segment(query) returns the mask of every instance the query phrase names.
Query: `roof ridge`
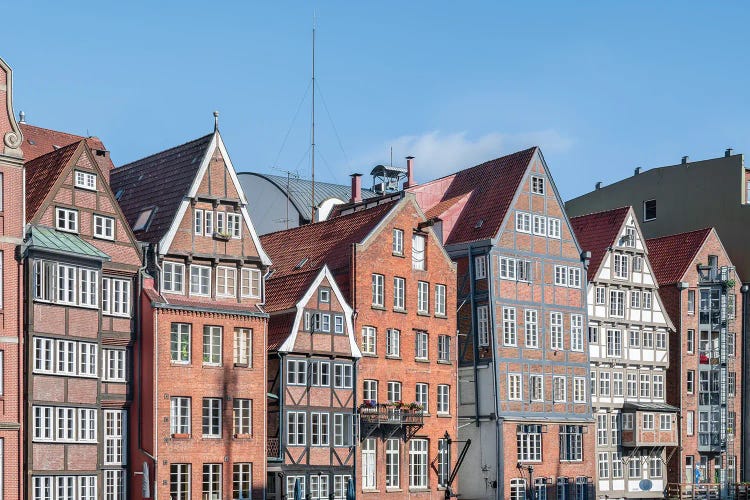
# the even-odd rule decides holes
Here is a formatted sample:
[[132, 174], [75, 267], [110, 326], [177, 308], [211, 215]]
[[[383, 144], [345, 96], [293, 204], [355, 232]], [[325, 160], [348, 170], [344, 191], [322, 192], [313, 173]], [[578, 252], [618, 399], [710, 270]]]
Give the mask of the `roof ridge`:
[[215, 134], [217, 132], [212, 132], [205, 135], [185, 142], [179, 145], [162, 150], [132, 161], [126, 164], [116, 167], [112, 170], [112, 174], [116, 173], [117, 171], [121, 171], [129, 169], [138, 164], [149, 159], [158, 155], [166, 153], [170, 151], [178, 149], [193, 143], [198, 142], [207, 138]]
[[633, 208], [630, 204], [625, 206], [617, 207], [618, 208], [606, 209], [602, 210], [579, 215], [573, 217], [569, 217], [570, 220], [577, 219], [590, 216], [604, 214], [604, 213], [615, 212], [620, 210]]
[[42, 130], [70, 136], [79, 137], [82, 139], [93, 138], [99, 138], [94, 136], [85, 136], [78, 134], [71, 133], [62, 131], [39, 126], [26, 123], [18, 124], [23, 127], [30, 127]]
[[472, 166], [465, 168], [457, 170], [451, 173], [431, 180], [420, 184], [416, 184], [414, 187], [422, 186], [445, 179], [449, 177], [454, 176], [459, 173], [467, 172], [480, 167], [484, 166], [489, 163], [494, 162], [508, 158], [513, 156], [520, 155], [529, 151], [539, 149], [539, 146], [533, 146], [528, 148], [494, 158]]
[[701, 242], [702, 243], [705, 239], [710, 231], [715, 228], [712, 226], [702, 228], [698, 229], [679, 233], [652, 238], [647, 238], [646, 241], [655, 241], [669, 239], [702, 232], [706, 232], [706, 234]]

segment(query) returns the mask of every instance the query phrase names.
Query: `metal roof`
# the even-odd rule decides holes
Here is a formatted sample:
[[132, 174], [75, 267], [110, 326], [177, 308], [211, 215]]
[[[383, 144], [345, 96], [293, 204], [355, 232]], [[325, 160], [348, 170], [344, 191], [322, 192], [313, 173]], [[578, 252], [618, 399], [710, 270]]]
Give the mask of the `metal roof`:
[[75, 234], [58, 231], [50, 228], [39, 226], [31, 226], [28, 232], [25, 244], [23, 248], [25, 253], [29, 250], [42, 250], [51, 253], [89, 258], [104, 261], [111, 261], [110, 256], [84, 240], [79, 236]]
[[660, 412], [676, 412], [680, 409], [674, 406], [665, 403], [649, 402], [639, 402], [635, 403], [631, 402], [628, 402], [623, 405], [623, 410], [649, 411]]
[[[304, 179], [254, 172], [242, 172], [237, 174], [241, 182], [251, 182], [250, 176], [260, 177], [275, 185], [286, 197], [287, 193], [287, 182], [289, 187], [289, 199], [301, 215], [309, 220], [310, 208], [310, 202], [312, 195], [312, 181]], [[351, 197], [351, 186], [337, 184], [315, 181], [315, 203], [318, 208], [324, 201], [334, 198], [347, 202]], [[373, 190], [362, 188], [361, 192], [363, 200], [379, 196]]]

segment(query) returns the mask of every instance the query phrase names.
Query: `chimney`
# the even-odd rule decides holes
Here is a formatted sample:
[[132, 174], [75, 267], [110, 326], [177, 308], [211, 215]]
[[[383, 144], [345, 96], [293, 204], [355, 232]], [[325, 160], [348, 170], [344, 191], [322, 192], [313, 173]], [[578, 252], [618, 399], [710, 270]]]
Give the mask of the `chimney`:
[[407, 170], [407, 180], [404, 185], [404, 189], [411, 187], [415, 185], [414, 176], [414, 161], [413, 163], [414, 157], [412, 156], [406, 156]]
[[733, 149], [731, 148], [727, 148], [725, 151], [725, 157], [730, 157], [732, 154]]
[[24, 124], [26, 123], [25, 117], [25, 113], [24, 111], [20, 111], [19, 114], [19, 123]]
[[634, 176], [636, 176], [640, 174], [641, 172], [641, 167], [636, 167], [634, 171]]
[[351, 174], [351, 196], [350, 203], [358, 203], [362, 201], [361, 188], [361, 174], [357, 173], [353, 173], [355, 174]]
[[683, 156], [682, 159], [681, 163], [684, 165], [688, 163], [689, 159], [689, 157], [687, 156]]
[[595, 184], [595, 189], [598, 190], [601, 188], [602, 182], [600, 181]]

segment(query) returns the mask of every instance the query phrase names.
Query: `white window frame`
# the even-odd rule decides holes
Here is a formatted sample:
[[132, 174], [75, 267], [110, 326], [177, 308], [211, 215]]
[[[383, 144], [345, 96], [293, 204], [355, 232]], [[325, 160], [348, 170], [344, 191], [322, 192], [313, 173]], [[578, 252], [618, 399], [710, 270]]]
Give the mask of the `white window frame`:
[[174, 396], [170, 398], [170, 435], [180, 434], [191, 435], [191, 397]]
[[241, 273], [241, 294], [242, 298], [261, 298], [262, 278], [260, 270], [248, 268], [242, 268]]
[[524, 324], [525, 346], [528, 348], [539, 348], [538, 312], [537, 310], [531, 309], [526, 309], [524, 312]]
[[74, 183], [75, 187], [85, 189], [85, 190], [96, 191], [97, 187], [96, 186], [97, 182], [96, 174], [75, 169], [74, 172]]
[[532, 232], [531, 218], [531, 214], [525, 212], [517, 211], [516, 214], [516, 232], [531, 234]]
[[55, 216], [55, 227], [57, 230], [77, 234], [79, 231], [79, 214], [78, 210], [61, 207], [56, 207]]
[[127, 372], [127, 351], [123, 349], [115, 349], [105, 348], [102, 350], [103, 358], [103, 380], [107, 382], [127, 382], [126, 376]]
[[550, 312], [550, 348], [553, 350], [564, 350], [563, 318], [563, 314], [560, 312]]
[[424, 281], [418, 281], [417, 296], [417, 312], [424, 314], [429, 314], [429, 283]]
[[162, 292], [180, 294], [184, 294], [185, 266], [183, 263], [164, 261], [162, 265]]
[[384, 307], [384, 275], [376, 273], [372, 273], [372, 307]]
[[477, 307], [477, 331], [478, 345], [481, 347], [486, 347], [490, 345], [489, 326], [489, 309], [487, 305], [482, 305]]
[[395, 311], [396, 310], [402, 311], [405, 310], [405, 279], [401, 277], [394, 277], [393, 307]]
[[392, 232], [392, 255], [404, 256], [404, 231], [401, 229], [394, 228]]
[[438, 384], [437, 389], [437, 408], [436, 410], [438, 415], [450, 415], [450, 385], [446, 384]]
[[119, 279], [104, 276], [102, 279], [102, 312], [106, 315], [122, 317], [130, 317], [131, 313], [131, 304], [132, 300], [131, 293], [131, 280]]
[[376, 355], [377, 335], [377, 331], [375, 327], [369, 326], [362, 326], [362, 353], [365, 354]]
[[216, 297], [233, 298], [237, 296], [237, 270], [235, 267], [223, 266], [216, 266]]
[[446, 285], [442, 284], [435, 284], [435, 315], [442, 316], [446, 315], [446, 305], [447, 289]]
[[487, 279], [487, 259], [486, 255], [480, 255], [474, 257], [474, 280]]
[[417, 270], [426, 270], [426, 237], [422, 235], [413, 234], [412, 239], [412, 269]]
[[93, 221], [94, 226], [93, 235], [94, 237], [113, 241], [115, 238], [115, 218], [97, 214], [93, 214]]
[[547, 234], [549, 238], [557, 239], [561, 239], [561, 220], [557, 218], [548, 217], [548, 229]]
[[211, 295], [211, 276], [212, 270], [210, 266], [190, 264], [190, 295], [207, 297]]
[[522, 382], [522, 375], [517, 373], [510, 373], [507, 375], [508, 391], [508, 400], [513, 401], [522, 401], [523, 397]]

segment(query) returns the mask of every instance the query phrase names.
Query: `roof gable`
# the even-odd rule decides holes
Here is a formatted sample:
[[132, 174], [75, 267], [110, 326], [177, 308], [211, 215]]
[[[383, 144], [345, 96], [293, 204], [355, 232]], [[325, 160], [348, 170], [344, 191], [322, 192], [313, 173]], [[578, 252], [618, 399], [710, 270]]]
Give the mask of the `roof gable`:
[[422, 209], [433, 217], [439, 217], [434, 208], [442, 203], [441, 213], [460, 202], [465, 204], [451, 228], [443, 227], [448, 233], [444, 238], [446, 245], [463, 243], [492, 238], [498, 233], [532, 159], [538, 148], [533, 147], [528, 149], [498, 158], [458, 172], [449, 176], [410, 188], [409, 191], [415, 193]]
[[24, 139], [21, 146], [24, 153], [24, 158], [28, 161], [57, 150], [65, 146], [82, 141], [86, 142], [91, 150], [103, 153], [94, 156], [106, 179], [110, 172], [114, 167], [110, 157], [103, 143], [99, 138], [91, 136], [87, 137], [30, 125], [26, 123], [19, 124], [23, 133]]
[[63, 173], [72, 162], [73, 157], [80, 156], [76, 154], [85, 147], [83, 141], [79, 141], [29, 161], [25, 164], [26, 172], [26, 212], [27, 222], [33, 221], [40, 212], [40, 209], [48, 198], [56, 183], [63, 181], [64, 177]]
[[591, 257], [589, 262], [588, 273], [589, 280], [594, 280], [602, 263], [607, 250], [615, 244], [628, 218], [628, 214], [633, 211], [630, 206], [571, 218], [570, 223], [574, 231], [582, 250], [591, 252]]
[[705, 228], [703, 229], [657, 238], [650, 239], [646, 241], [649, 253], [649, 257], [657, 283], [661, 286], [677, 283], [682, 281], [690, 265], [708, 237], [714, 228]]

